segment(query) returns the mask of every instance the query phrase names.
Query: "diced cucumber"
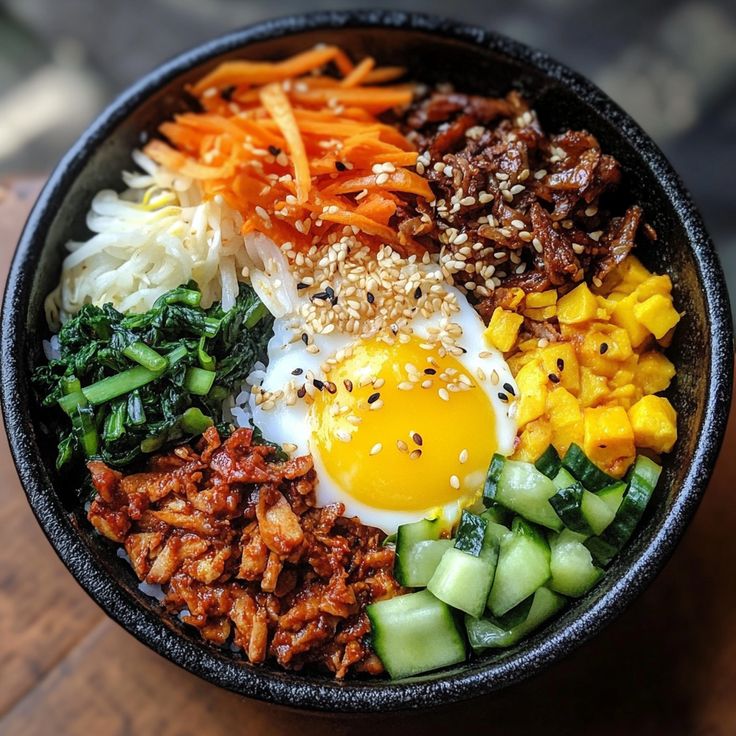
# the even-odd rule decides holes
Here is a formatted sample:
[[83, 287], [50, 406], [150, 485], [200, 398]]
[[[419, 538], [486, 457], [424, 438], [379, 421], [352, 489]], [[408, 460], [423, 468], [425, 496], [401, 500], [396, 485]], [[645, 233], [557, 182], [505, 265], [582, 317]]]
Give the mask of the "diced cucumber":
[[438, 519], [432, 520], [424, 519], [413, 523], [399, 526], [396, 535], [396, 554], [394, 568], [394, 575], [400, 584], [407, 587], [422, 587], [426, 585], [442, 555], [447, 548], [452, 546], [452, 542], [448, 540], [438, 547], [419, 544], [429, 541], [438, 541], [443, 528], [442, 522]]
[[426, 588], [437, 597], [449, 605], [475, 617], [480, 616], [485, 609], [498, 557], [498, 546], [495, 552], [487, 555], [475, 556], [456, 548], [452, 548], [446, 551]]
[[497, 484], [506, 462], [505, 457], [495, 452], [493, 456], [486, 475], [483, 492], [483, 502], [487, 508], [492, 504], [495, 498], [497, 489]]
[[495, 502], [491, 502], [491, 506], [483, 511], [481, 515], [489, 521], [496, 524], [506, 525], [511, 522], [512, 515], [509, 511]]
[[582, 514], [594, 534], [601, 534], [609, 525], [613, 520], [615, 516], [615, 511], [611, 509], [606, 501], [590, 491], [584, 490], [582, 497], [581, 506]]
[[595, 494], [607, 504], [614, 514], [616, 513], [621, 504], [627, 485], [624, 481], [619, 481], [602, 489]]
[[440, 668], [464, 661], [466, 654], [464, 641], [449, 607], [426, 590], [387, 599], [368, 605], [366, 611], [372, 626], [372, 642], [377, 655], [392, 678], [401, 678]]
[[557, 475], [561, 467], [561, 460], [557, 451], [553, 445], [549, 445], [546, 451], [539, 457], [535, 463], [535, 467], [546, 476], [552, 479]]
[[556, 531], [562, 528], [562, 523], [548, 500], [557, 492], [554, 483], [531, 464], [525, 462], [505, 460], [496, 454], [491, 464], [484, 493], [484, 502], [494, 501], [522, 516], [527, 519]]
[[549, 585], [551, 589], [568, 596], [575, 597], [581, 596], [593, 587], [603, 574], [602, 570], [593, 564], [591, 554], [582, 542], [579, 535], [564, 529], [560, 534], [556, 536], [550, 541], [551, 553], [550, 567], [552, 576]]
[[[550, 503], [566, 527], [572, 530], [586, 535], [599, 534], [610, 524], [615, 515], [606, 502], [584, 488], [579, 481], [575, 481], [569, 486], [560, 488], [554, 496], [550, 499]], [[563, 469], [559, 475], [568, 474]]]
[[[444, 554], [427, 586], [434, 595], [448, 604], [473, 616], [480, 616], [484, 611], [495, 574], [501, 540], [511, 533], [503, 526], [483, 518], [483, 537], [477, 556], [463, 550], [456, 545]], [[476, 535], [476, 530], [481, 527], [473, 526], [472, 536]]]
[[630, 538], [641, 518], [657, 483], [662, 468], [649, 458], [639, 455], [629, 475], [629, 484], [614, 519], [601, 535], [589, 539], [584, 543], [598, 563], [604, 565], [608, 564], [615, 555]]
[[582, 449], [575, 443], [571, 444], [562, 461], [562, 465], [586, 488], [592, 491], [598, 491], [606, 486], [616, 482], [616, 479], [608, 475], [599, 468], [587, 457]]
[[503, 615], [531, 594], [550, 578], [550, 548], [542, 533], [521, 518], [515, 517], [512, 527], [512, 533], [504, 536], [500, 542], [499, 558], [493, 583], [487, 605], [495, 616]]
[[582, 512], [582, 500], [585, 490], [578, 480], [571, 485], [559, 489], [554, 496], [550, 499], [550, 503], [561, 520], [567, 528], [580, 533], [589, 535], [592, 531]]
[[424, 540], [413, 544], [404, 554], [402, 558], [402, 571], [399, 582], [406, 587], [426, 587], [446, 551], [453, 548], [453, 539], [440, 539], [438, 540]]
[[480, 554], [484, 541], [486, 529], [488, 522], [486, 518], [481, 515], [475, 514], [463, 509], [460, 523], [456, 533], [454, 545], [457, 549], [477, 557]]
[[485, 617], [479, 619], [468, 616], [464, 617], [469, 644], [476, 651], [480, 651], [490, 648], [502, 648], [511, 646], [530, 633], [563, 608], [566, 602], [564, 597], [544, 587], [540, 587], [534, 594], [526, 617], [520, 622], [512, 626], [506, 626], [502, 620]]
[[560, 468], [558, 472], [552, 480], [557, 489], [567, 488], [574, 484], [577, 480], [569, 471], [564, 468]]

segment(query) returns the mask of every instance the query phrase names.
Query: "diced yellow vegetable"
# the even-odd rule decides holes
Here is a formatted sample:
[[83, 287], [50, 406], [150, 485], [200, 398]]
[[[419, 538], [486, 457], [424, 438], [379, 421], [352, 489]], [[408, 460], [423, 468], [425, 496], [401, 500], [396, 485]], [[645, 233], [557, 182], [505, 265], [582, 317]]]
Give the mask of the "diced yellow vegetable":
[[675, 367], [663, 354], [657, 351], [649, 351], [641, 355], [634, 376], [634, 381], [641, 389], [644, 394], [654, 394], [666, 390], [675, 374]]
[[552, 442], [552, 428], [547, 420], [541, 418], [527, 424], [520, 436], [520, 442], [513, 455], [513, 459], [520, 460], [527, 462], [535, 462], [542, 454]]
[[616, 388], [611, 391], [606, 398], [604, 403], [608, 406], [618, 405], [628, 410], [642, 395], [639, 388], [630, 383]]
[[666, 398], [653, 395], [643, 397], [630, 408], [629, 415], [635, 438], [636, 445], [643, 448], [647, 448], [659, 453], [670, 452], [677, 438], [677, 419], [676, 412]]
[[513, 375], [516, 376], [523, 366], [537, 358], [536, 352], [527, 351], [529, 352], [515, 352], [507, 359], [507, 363]]
[[558, 342], [550, 343], [547, 347], [540, 349], [539, 353], [541, 358], [544, 369], [547, 373], [557, 375], [560, 380], [559, 385], [576, 394], [580, 391], [579, 363], [573, 345], [567, 342]]
[[674, 308], [671, 299], [661, 294], [654, 294], [641, 303], [634, 306], [634, 314], [637, 320], [643, 325], [658, 339], [662, 338], [680, 321], [680, 316]]
[[652, 275], [636, 287], [635, 293], [639, 301], [643, 301], [652, 296], [658, 294], [668, 297], [671, 295], [672, 287], [671, 278], [667, 275]]
[[607, 396], [609, 390], [606, 378], [593, 372], [589, 367], [580, 367], [580, 384], [579, 401], [583, 407], [595, 406]]
[[558, 320], [564, 324], [576, 324], [588, 321], [596, 317], [598, 305], [595, 295], [588, 288], [587, 284], [583, 283], [558, 300], [557, 306], [558, 310]]
[[628, 332], [629, 337], [632, 347], [637, 348], [649, 338], [650, 334], [649, 330], [641, 324], [635, 316], [634, 308], [638, 303], [637, 295], [635, 293], [623, 297], [616, 305], [612, 312], [611, 321]]
[[526, 294], [525, 307], [531, 309], [554, 306], [557, 302], [557, 291], [553, 289], [542, 292], [532, 293]]
[[543, 415], [546, 407], [548, 377], [539, 359], [535, 359], [524, 365], [516, 376], [516, 380], [519, 393], [517, 419], [517, 423], [520, 428]]
[[579, 356], [581, 365], [588, 367], [600, 376], [613, 377], [619, 368], [619, 361], [612, 359], [610, 354], [613, 341], [609, 335], [599, 330], [592, 330], [587, 332], [582, 344], [579, 348]]
[[610, 406], [584, 409], [584, 429], [583, 448], [587, 456], [595, 463], [611, 474], [620, 476], [632, 462], [635, 456], [634, 432], [626, 410], [619, 406]]
[[536, 321], [543, 321], [551, 319], [557, 315], [557, 306], [551, 306], [535, 309], [526, 308], [524, 311], [525, 316]]
[[510, 309], [514, 310], [521, 304], [524, 299], [526, 294], [525, 294], [524, 290], [518, 287], [512, 287], [509, 291], [507, 302]]
[[583, 434], [582, 412], [578, 400], [564, 388], [559, 386], [549, 391], [547, 399], [547, 412], [552, 430], [552, 443], [562, 456], [572, 443], [582, 444]]
[[484, 336], [488, 344], [503, 352], [510, 351], [517, 339], [519, 329], [523, 321], [523, 315], [497, 307], [493, 313], [489, 324], [484, 332]]
[[635, 256], [629, 255], [623, 262], [618, 265], [616, 269], [624, 284], [624, 288], [617, 286], [617, 290], [631, 292], [639, 284], [649, 278], [652, 274]]
[[531, 338], [519, 343], [517, 347], [519, 350], [527, 352], [528, 351], [533, 351], [537, 350], [538, 346], [538, 338]]

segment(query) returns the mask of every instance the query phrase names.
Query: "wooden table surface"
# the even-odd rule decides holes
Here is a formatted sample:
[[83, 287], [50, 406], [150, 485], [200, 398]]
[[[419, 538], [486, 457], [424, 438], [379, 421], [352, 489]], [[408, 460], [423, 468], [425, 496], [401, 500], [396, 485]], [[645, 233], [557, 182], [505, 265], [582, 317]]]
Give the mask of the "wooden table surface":
[[[258, 735], [372, 733], [385, 728], [403, 735], [454, 732], [483, 722], [486, 733], [510, 734], [679, 735], [727, 736], [736, 733], [736, 575], [736, 418], [732, 416], [729, 434], [709, 490], [694, 521], [670, 563], [656, 581], [621, 618], [590, 643], [532, 680], [492, 696], [431, 713], [331, 719], [272, 707], [225, 692], [193, 676], [150, 651], [105, 616], [64, 569], [36, 523], [17, 479], [4, 434], [0, 441], [0, 735], [4, 736], [130, 735], [212, 736], [241, 733]], [[0, 278], [3, 282], [22, 223], [39, 187], [39, 180], [15, 180], [0, 191]]]

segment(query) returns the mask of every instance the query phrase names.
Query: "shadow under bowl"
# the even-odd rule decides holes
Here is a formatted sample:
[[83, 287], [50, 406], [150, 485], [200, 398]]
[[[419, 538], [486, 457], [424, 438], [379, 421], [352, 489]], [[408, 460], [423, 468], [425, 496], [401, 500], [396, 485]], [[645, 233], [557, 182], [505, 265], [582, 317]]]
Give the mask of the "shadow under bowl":
[[[63, 562], [89, 594], [117, 622], [152, 649], [203, 678], [243, 695], [293, 707], [340, 712], [422, 709], [485, 694], [529, 677], [600, 631], [638, 595], [668, 559], [696, 509], [714, 465], [725, 428], [730, 403], [733, 350], [730, 310], [723, 274], [703, 223], [686, 190], [658, 148], [622, 110], [587, 80], [541, 53], [487, 30], [418, 14], [369, 11], [316, 13], [262, 23], [216, 39], [163, 64], [119, 97], [90, 127], [58, 165], [36, 203], [17, 248], [5, 294], [2, 319], [2, 402], [9, 441], [20, 479], [39, 522]], [[184, 86], [227, 58], [273, 59], [287, 56], [321, 42], [339, 44], [355, 57], [371, 54], [383, 64], [407, 66], [412, 77], [427, 83], [449, 81], [465, 92], [500, 95], [515, 87], [531, 99], [546, 131], [587, 128], [623, 164], [626, 198], [640, 202], [660, 238], [637, 254], [649, 267], [672, 277], [677, 308], [684, 314], [669, 354], [677, 368], [677, 378], [668, 395], [679, 412], [679, 440], [673, 453], [666, 458], [663, 478], [643, 523], [598, 586], [537, 633], [508, 650], [476, 657], [460, 665], [394, 683], [384, 679], [336, 682], [325, 676], [252, 666], [231, 652], [210, 646], [177, 619], [163, 614], [157, 603], [140, 592], [133, 571], [87, 523], [74, 485], [60, 480], [54, 471], [52, 442], [44, 435], [29, 381], [30, 370], [41, 358], [41, 340], [48, 336], [43, 314], [43, 299], [57, 282], [66, 239], [86, 236], [85, 215], [91, 197], [101, 188], [120, 188], [120, 170], [131, 167], [130, 152], [165, 119], [187, 107]]]

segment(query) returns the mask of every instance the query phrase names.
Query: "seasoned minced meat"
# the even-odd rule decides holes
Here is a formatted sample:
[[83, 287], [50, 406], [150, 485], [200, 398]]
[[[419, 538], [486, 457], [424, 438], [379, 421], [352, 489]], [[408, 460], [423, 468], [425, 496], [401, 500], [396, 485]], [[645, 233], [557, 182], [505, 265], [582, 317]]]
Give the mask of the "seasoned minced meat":
[[[503, 300], [504, 290], [517, 285], [525, 291], [541, 291], [553, 287], [564, 291], [586, 278], [598, 285], [615, 265], [621, 262], [633, 247], [642, 218], [642, 209], [634, 204], [618, 216], [606, 209], [606, 194], [616, 188], [622, 177], [617, 159], [602, 152], [596, 137], [585, 131], [568, 130], [558, 135], [546, 135], [533, 111], [517, 91], [497, 100], [436, 89], [415, 103], [397, 123], [420, 150], [417, 170], [428, 179], [437, 198], [432, 205], [422, 201], [404, 203], [398, 214], [397, 225], [406, 237], [413, 237], [435, 250], [438, 244], [452, 260], [456, 284], [476, 295], [478, 311], [487, 318]], [[656, 238], [653, 228], [645, 226], [646, 237]]]
[[342, 678], [349, 672], [382, 673], [382, 665], [368, 645], [369, 622], [364, 609], [371, 602], [402, 592], [393, 577], [394, 550], [383, 546], [384, 533], [345, 516], [341, 503], [315, 509], [315, 473], [308, 455], [285, 462], [274, 462], [271, 447], [254, 444], [251, 429], [238, 429], [222, 443], [215, 428], [209, 428], [198, 448], [180, 447], [169, 454], [153, 458], [147, 471], [126, 476], [94, 460], [88, 465], [97, 494], [88, 512], [89, 521], [106, 537], [123, 544], [139, 580], [163, 586], [165, 606], [215, 644], [231, 643], [255, 664], [271, 659], [286, 668], [299, 669], [310, 664]]

